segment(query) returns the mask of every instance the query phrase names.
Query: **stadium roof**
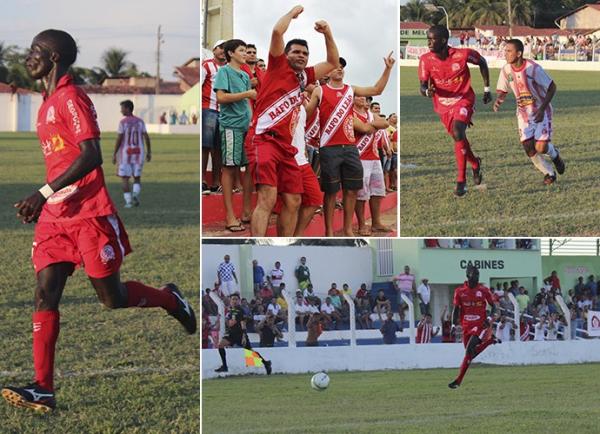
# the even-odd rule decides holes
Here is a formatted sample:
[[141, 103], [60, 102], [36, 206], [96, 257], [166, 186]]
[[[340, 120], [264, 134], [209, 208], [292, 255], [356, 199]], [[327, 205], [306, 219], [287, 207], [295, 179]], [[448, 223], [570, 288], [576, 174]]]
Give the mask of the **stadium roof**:
[[178, 77], [190, 87], [194, 86], [194, 85], [200, 81], [200, 67], [179, 66], [175, 68], [175, 72]]
[[406, 30], [412, 29], [425, 30], [429, 29], [431, 27], [430, 25], [423, 22], [418, 22], [409, 21], [405, 22], [401, 22], [400, 24], [400, 28]]
[[562, 19], [572, 15], [580, 11], [581, 10], [589, 7], [596, 10], [600, 11], [600, 2], [596, 2], [598, 3], [591, 4], [587, 4], [583, 5], [578, 8], [573, 10], [568, 13], [556, 18], [556, 22], [560, 21]]

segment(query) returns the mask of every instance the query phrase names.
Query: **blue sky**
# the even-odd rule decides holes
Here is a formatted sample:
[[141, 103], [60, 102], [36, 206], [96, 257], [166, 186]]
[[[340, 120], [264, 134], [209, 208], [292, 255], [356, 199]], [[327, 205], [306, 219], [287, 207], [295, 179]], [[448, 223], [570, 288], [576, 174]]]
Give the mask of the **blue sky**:
[[65, 30], [72, 34], [78, 43], [80, 51], [77, 65], [88, 67], [101, 65], [100, 58], [104, 50], [110, 47], [118, 47], [129, 52], [129, 60], [137, 64], [140, 69], [154, 74], [155, 70], [156, 29], [161, 23], [165, 41], [162, 46], [161, 77], [172, 80], [173, 67], [181, 64], [190, 58], [199, 56], [200, 24], [200, 0], [103, 0], [99, 2], [92, 2], [88, 0], [3, 0], [0, 16], [0, 41], [12, 45], [28, 48], [32, 39], [39, 31], [49, 28], [55, 28]]

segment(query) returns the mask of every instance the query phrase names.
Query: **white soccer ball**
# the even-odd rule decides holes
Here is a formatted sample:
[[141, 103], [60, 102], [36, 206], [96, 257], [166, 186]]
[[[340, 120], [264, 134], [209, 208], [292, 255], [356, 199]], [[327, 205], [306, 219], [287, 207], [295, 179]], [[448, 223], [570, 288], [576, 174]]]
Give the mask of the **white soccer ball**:
[[320, 372], [316, 374], [311, 378], [311, 387], [315, 390], [320, 391], [324, 391], [328, 387], [330, 380], [329, 376], [324, 372]]

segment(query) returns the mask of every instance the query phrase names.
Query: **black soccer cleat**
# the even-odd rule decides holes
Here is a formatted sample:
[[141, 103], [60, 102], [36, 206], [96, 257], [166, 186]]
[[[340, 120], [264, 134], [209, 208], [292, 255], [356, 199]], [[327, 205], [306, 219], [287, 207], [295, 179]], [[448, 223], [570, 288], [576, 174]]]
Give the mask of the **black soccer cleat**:
[[169, 283], [164, 286], [164, 290], [168, 290], [175, 296], [178, 305], [177, 309], [169, 314], [178, 320], [183, 326], [189, 334], [194, 334], [197, 329], [197, 323], [194, 311], [189, 302], [185, 299], [176, 285], [172, 283]]
[[554, 183], [556, 180], [556, 176], [554, 175], [545, 174], [543, 182], [546, 185], [550, 185]]
[[556, 147], [557, 154], [556, 158], [552, 160], [557, 172], [561, 175], [564, 174], [565, 168], [565, 164], [560, 155], [557, 148]]
[[16, 407], [29, 409], [39, 413], [47, 413], [55, 409], [56, 403], [54, 392], [41, 388], [36, 382], [21, 388], [9, 386], [2, 389], [1, 393], [5, 400], [11, 405]]
[[464, 196], [467, 192], [466, 186], [466, 182], [457, 182], [456, 189], [455, 187], [454, 194], [455, 196], [460, 197]]
[[224, 372], [228, 372], [228, 367], [223, 365], [224, 366], [218, 367], [220, 368], [215, 369], [215, 372], [220, 373]]
[[265, 360], [263, 363], [266, 371], [267, 375], [271, 375], [272, 371], [272, 362], [270, 361]]
[[459, 383], [455, 380], [453, 381], [452, 382], [448, 384], [448, 387], [452, 389], [457, 389], [460, 385], [460, 383]]
[[472, 169], [474, 184], [479, 186], [482, 182], [483, 177], [481, 167], [481, 158], [477, 158], [478, 164], [478, 168], [476, 169]]

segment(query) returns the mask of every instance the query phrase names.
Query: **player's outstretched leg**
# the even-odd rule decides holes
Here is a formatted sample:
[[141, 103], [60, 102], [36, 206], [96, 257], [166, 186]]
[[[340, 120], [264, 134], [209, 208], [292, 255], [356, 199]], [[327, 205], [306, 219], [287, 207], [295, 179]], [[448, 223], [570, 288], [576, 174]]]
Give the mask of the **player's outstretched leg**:
[[222, 363], [221, 367], [218, 368], [214, 371], [219, 373], [222, 372], [228, 372], [228, 368], [227, 364], [225, 347], [230, 345], [229, 344], [226, 340], [222, 339], [218, 346], [218, 349], [219, 353]]
[[460, 368], [459, 373], [455, 380], [451, 382], [448, 386], [453, 389], [458, 388], [461, 384], [464, 377], [472, 361], [477, 355], [476, 348], [481, 342], [478, 336], [471, 336], [467, 344], [466, 348], [465, 355], [461, 364]]

